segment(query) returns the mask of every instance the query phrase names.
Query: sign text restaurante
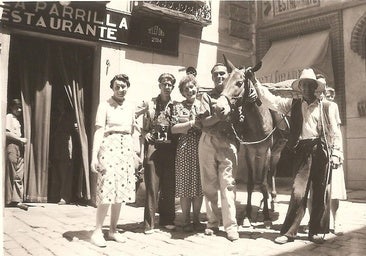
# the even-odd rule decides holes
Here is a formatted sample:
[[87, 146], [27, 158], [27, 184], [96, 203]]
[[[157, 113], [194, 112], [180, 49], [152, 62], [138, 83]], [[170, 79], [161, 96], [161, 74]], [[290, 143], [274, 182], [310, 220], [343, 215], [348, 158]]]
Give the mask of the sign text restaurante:
[[72, 2], [68, 5], [63, 5], [58, 2], [10, 2], [4, 4], [1, 20], [4, 25], [13, 27], [36, 31], [42, 31], [46, 33], [55, 34], [83, 39], [96, 41], [96, 40], [116, 42], [122, 44], [126, 44], [127, 42], [130, 19], [130, 15], [109, 10], [100, 4], [88, 5]]

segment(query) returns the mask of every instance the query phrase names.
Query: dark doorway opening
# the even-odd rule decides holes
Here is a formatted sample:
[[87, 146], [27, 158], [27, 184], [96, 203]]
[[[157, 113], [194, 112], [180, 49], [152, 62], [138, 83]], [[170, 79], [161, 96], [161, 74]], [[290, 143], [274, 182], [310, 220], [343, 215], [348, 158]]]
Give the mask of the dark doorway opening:
[[[59, 202], [63, 196], [66, 202], [75, 203], [84, 202], [90, 199], [90, 189], [88, 160], [88, 154], [90, 131], [91, 94], [94, 48], [87, 46], [24, 36], [16, 35], [11, 38], [9, 69], [8, 102], [13, 98], [22, 98], [23, 110], [23, 125], [24, 135], [29, 141], [25, 148], [24, 189], [24, 200], [30, 202]], [[61, 184], [66, 184], [63, 193]]]

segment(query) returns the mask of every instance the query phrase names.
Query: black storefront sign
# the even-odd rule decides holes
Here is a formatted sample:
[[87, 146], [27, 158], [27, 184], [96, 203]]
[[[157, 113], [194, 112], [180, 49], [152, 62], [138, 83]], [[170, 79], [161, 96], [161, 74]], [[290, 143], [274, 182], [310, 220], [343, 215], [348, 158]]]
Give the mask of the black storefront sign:
[[176, 23], [154, 18], [149, 18], [138, 16], [131, 18], [131, 27], [130, 31], [129, 44], [135, 46], [151, 51], [156, 52], [166, 53], [166, 54], [178, 56], [179, 24]]
[[71, 2], [67, 5], [61, 5], [60, 2], [11, 2], [6, 4], [5, 2], [1, 20], [3, 26], [8, 27], [17, 28], [29, 31], [33, 31], [92, 41], [108, 41], [123, 44], [127, 44], [130, 19], [130, 15], [107, 10], [105, 5], [89, 3], [87, 4], [79, 2]]
[[1, 21], [3, 27], [15, 28], [28, 31], [32, 31], [85, 40], [92, 41], [102, 41], [125, 45], [140, 47], [147, 50], [165, 54], [178, 55], [179, 25], [165, 22], [157, 19], [143, 18], [135, 17], [132, 22], [131, 14], [108, 9], [104, 4], [96, 2], [71, 2], [67, 5], [63, 5], [58, 1], [56, 2], [8, 2], [3, 4], [3, 10]]

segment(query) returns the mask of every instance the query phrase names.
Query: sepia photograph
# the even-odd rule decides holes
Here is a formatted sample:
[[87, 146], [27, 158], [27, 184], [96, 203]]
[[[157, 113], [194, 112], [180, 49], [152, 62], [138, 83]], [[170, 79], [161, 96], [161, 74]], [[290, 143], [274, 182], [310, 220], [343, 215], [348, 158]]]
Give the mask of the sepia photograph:
[[14, 1], [0, 1], [0, 140], [1, 144], [0, 237], [2, 243], [0, 255], [9, 256], [100, 256], [235, 256], [366, 256], [366, 0], [253, 0], [139, 1], [121, 0], [99, 1]]

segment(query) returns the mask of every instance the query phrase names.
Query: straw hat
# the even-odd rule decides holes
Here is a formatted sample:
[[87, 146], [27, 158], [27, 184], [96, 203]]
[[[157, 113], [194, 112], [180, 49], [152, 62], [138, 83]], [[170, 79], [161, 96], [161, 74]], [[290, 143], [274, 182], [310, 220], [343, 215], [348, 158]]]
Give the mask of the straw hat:
[[301, 91], [299, 87], [299, 84], [301, 80], [303, 80], [307, 79], [312, 80], [317, 83], [318, 86], [317, 87], [316, 92], [324, 92], [325, 90], [325, 80], [320, 79], [316, 79], [316, 76], [312, 68], [305, 68], [302, 72], [299, 79], [295, 80], [292, 84], [292, 89], [296, 91]]

